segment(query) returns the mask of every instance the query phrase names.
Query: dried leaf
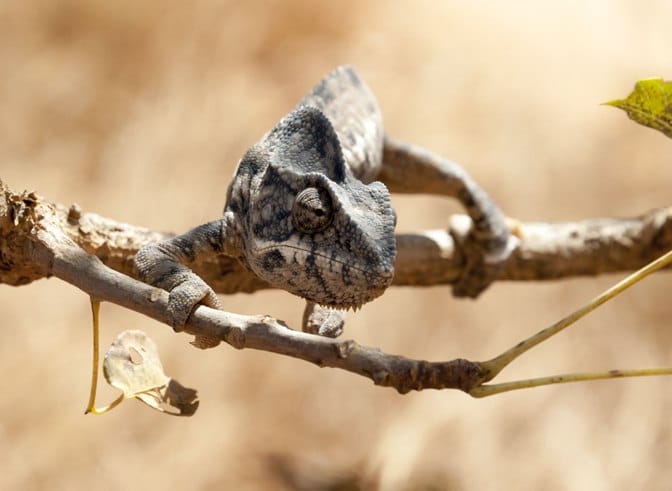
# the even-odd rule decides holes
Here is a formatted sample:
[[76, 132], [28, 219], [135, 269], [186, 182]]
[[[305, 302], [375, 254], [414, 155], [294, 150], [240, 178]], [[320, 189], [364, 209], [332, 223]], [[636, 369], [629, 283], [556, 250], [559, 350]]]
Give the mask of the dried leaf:
[[629, 118], [641, 124], [657, 130], [672, 138], [672, 82], [657, 78], [638, 80], [634, 89], [626, 99], [609, 101], [604, 104], [619, 108], [625, 111]]
[[155, 409], [169, 414], [188, 416], [193, 415], [198, 406], [197, 394], [195, 390], [187, 388], [165, 375], [160, 361], [156, 344], [143, 332], [139, 330], [129, 330], [121, 333], [108, 349], [105, 355], [103, 366], [104, 376], [110, 385], [119, 389], [123, 392], [125, 398], [136, 398]]

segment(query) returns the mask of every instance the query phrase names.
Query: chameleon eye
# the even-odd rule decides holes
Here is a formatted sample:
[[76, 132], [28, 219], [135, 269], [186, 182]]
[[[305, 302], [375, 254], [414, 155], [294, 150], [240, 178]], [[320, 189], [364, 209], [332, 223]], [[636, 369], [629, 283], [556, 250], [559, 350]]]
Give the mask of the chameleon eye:
[[292, 216], [293, 222], [295, 227], [302, 232], [307, 233], [315, 233], [324, 230], [331, 223], [333, 216], [333, 210], [331, 198], [326, 190], [313, 187], [309, 187], [300, 192], [296, 197], [293, 207]]

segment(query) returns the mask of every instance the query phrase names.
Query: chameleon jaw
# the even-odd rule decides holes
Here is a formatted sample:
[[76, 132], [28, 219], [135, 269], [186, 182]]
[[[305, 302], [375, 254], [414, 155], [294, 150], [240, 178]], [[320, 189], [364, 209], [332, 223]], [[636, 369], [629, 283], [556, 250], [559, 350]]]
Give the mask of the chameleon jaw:
[[367, 264], [347, 263], [307, 249], [296, 244], [284, 243], [266, 246], [254, 252], [252, 261], [248, 259], [249, 266], [255, 273], [270, 284], [323, 306], [343, 310], [360, 308], [364, 304], [380, 296], [391, 283], [394, 275], [393, 262], [382, 256], [376, 267], [372, 261]]

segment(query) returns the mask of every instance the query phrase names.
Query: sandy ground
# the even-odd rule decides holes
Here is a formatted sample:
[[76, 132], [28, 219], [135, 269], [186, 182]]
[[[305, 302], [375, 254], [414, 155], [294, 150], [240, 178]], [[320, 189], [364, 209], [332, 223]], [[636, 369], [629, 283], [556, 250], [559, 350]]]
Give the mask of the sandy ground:
[[[572, 220], [601, 216], [632, 216], [670, 203], [672, 142], [598, 103], [627, 95], [636, 79], [657, 76], [671, 77], [671, 2], [584, 1], [553, 2], [356, 2], [267, 1], [263, 2], [92, 1], [6, 0], [0, 5], [0, 177], [15, 189], [31, 189], [48, 198], [131, 223], [176, 232], [218, 216], [227, 184], [238, 158], [324, 74], [338, 64], [353, 63], [377, 95], [390, 133], [463, 163], [510, 215], [525, 220]], [[201, 353], [160, 323], [111, 305], [103, 306], [103, 343], [108, 343], [124, 328], [143, 328], [158, 342], [167, 372], [200, 391], [201, 407], [192, 419], [169, 418], [130, 401], [104, 417], [83, 416], [89, 384], [90, 324], [88, 297], [54, 278], [19, 288], [0, 286], [0, 470], [1, 489], [519, 489], [579, 490], [664, 489], [672, 482], [672, 379], [634, 379], [540, 388], [477, 401], [455, 391], [397, 394], [361, 378], [265, 353], [221, 348]], [[449, 288], [393, 289], [349, 318], [346, 335], [393, 353], [432, 360], [488, 358], [585, 302], [620, 276], [611, 276], [550, 283], [498, 283], [476, 302], [453, 300]], [[501, 374], [505, 379], [582, 370], [669, 365], [672, 353], [668, 275], [653, 277]], [[448, 200], [420, 197], [394, 198], [402, 231], [444, 226], [459, 206]], [[267, 313], [298, 326], [303, 303], [283, 291], [225, 297], [227, 309], [245, 313]], [[106, 387], [100, 395], [101, 404], [116, 395]]]

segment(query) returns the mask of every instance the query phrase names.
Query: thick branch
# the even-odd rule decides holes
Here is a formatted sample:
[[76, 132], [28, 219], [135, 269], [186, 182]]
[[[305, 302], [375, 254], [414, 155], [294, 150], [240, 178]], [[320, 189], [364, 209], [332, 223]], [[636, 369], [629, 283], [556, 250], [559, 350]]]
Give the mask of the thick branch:
[[[520, 240], [518, 246], [505, 264], [499, 279], [521, 281], [554, 279], [635, 270], [672, 248], [672, 206], [652, 211], [639, 217], [622, 219], [616, 218], [594, 219], [571, 223], [522, 223], [511, 221], [511, 227]], [[23, 221], [24, 215], [34, 213], [34, 208], [41, 204], [66, 236], [88, 253], [96, 256], [110, 267], [126, 275], [134, 276], [133, 257], [139, 248], [148, 242], [163, 239], [169, 235], [105, 218], [93, 213], [83, 213], [74, 205], [69, 208], [48, 202], [32, 193], [14, 194], [0, 183], [0, 283], [19, 286], [49, 274], [31, 260], [30, 243], [32, 223]], [[395, 265], [394, 285], [428, 286], [452, 283], [461, 274], [462, 258], [449, 232], [445, 230], [429, 230], [424, 232], [397, 235], [398, 255]], [[220, 256], [199, 259], [189, 266], [219, 293], [253, 292], [269, 286], [231, 258]]]

